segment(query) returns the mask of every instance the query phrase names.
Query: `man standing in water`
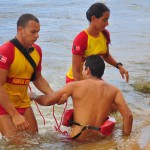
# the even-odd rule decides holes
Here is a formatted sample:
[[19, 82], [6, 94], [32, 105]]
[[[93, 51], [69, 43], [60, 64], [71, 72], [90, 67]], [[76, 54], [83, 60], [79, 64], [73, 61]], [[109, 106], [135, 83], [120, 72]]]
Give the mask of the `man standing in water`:
[[[102, 76], [104, 72], [105, 66], [105, 64], [102, 58], [98, 55], [92, 55], [88, 57], [87, 57], [85, 62], [83, 66], [83, 70], [82, 73], [84, 80], [73, 82], [71, 82], [67, 84], [59, 90], [49, 95], [31, 96], [31, 98], [35, 100], [41, 105], [48, 106], [56, 104], [62, 104], [66, 102], [66, 100], [61, 99], [62, 94], [65, 93], [69, 96], [71, 96], [73, 101], [73, 106], [74, 110], [73, 121], [77, 123], [72, 125], [72, 129], [70, 135], [71, 139], [84, 140], [87, 138], [96, 137], [101, 133], [98, 131], [89, 129], [83, 131], [84, 125], [88, 125], [98, 127], [102, 126], [103, 124], [106, 120], [113, 105], [114, 103], [118, 110], [121, 114], [123, 118], [123, 134], [128, 136], [131, 132], [132, 128], [132, 123], [133, 119], [131, 111], [127, 105], [123, 96], [122, 92], [116, 87], [102, 80], [101, 79]], [[79, 124], [81, 125], [76, 125]]]
[[[54, 91], [50, 87], [48, 83], [42, 75], [41, 72], [42, 52], [40, 47], [36, 44], [34, 44], [39, 37], [40, 25], [39, 21], [34, 15], [30, 14], [24, 14], [19, 17], [17, 24], [17, 36], [12, 40], [18, 43], [16, 44], [22, 46], [19, 48], [11, 41], [7, 42], [0, 47], [0, 131], [2, 135], [8, 138], [12, 138], [19, 133], [26, 130], [33, 134], [37, 133], [38, 129], [37, 122], [31, 107], [31, 103], [27, 93], [30, 80], [32, 80], [36, 88], [45, 94], [50, 94]], [[23, 54], [24, 53], [30, 57], [34, 63], [34, 67], [30, 64], [33, 64], [29, 61], [27, 59]], [[25, 51], [22, 53], [20, 50]]]

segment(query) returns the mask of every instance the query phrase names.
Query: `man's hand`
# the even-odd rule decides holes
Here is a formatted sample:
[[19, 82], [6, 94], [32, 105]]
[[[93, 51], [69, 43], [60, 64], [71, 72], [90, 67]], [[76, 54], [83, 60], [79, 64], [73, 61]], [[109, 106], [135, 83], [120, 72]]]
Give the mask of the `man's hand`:
[[62, 95], [62, 96], [57, 104], [60, 105], [65, 103], [68, 99], [68, 95], [65, 93], [63, 94]]
[[25, 117], [19, 114], [16, 114], [12, 116], [12, 119], [15, 126], [18, 130], [24, 130], [28, 129], [29, 125], [29, 124], [25, 118]]

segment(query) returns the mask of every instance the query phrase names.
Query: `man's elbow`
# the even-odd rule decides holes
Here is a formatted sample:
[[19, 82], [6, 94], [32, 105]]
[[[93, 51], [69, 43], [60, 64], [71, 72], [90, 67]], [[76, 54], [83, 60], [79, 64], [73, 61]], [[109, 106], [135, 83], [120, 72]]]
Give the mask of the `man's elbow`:
[[47, 95], [41, 95], [43, 96], [39, 96], [36, 101], [37, 103], [43, 106], [50, 106], [51, 102], [49, 99], [49, 96]]
[[50, 106], [55, 104], [57, 102], [52, 101], [48, 101], [46, 100], [42, 102], [42, 105], [45, 106]]
[[43, 101], [42, 105], [45, 106], [50, 106], [50, 103], [47, 101]]
[[50, 106], [55, 104], [59, 101], [56, 99], [50, 99], [48, 95], [47, 97], [44, 101], [43, 99], [43, 105], [46, 106]]

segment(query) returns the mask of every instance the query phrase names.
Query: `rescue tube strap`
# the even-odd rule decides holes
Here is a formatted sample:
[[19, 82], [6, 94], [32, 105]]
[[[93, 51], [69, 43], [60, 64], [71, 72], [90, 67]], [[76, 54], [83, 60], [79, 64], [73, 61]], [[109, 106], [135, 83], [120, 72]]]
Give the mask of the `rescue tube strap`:
[[64, 110], [62, 114], [60, 123], [59, 124], [55, 116], [54, 111], [54, 104], [53, 107], [53, 116], [55, 120], [56, 124], [54, 127], [56, 131], [57, 131], [68, 138], [69, 139], [70, 139], [69, 135], [67, 131], [62, 131], [61, 128], [63, 117], [65, 111], [67, 106], [67, 101], [64, 109]]
[[86, 125], [75, 122], [71, 120], [69, 120], [69, 122], [72, 126], [73, 125], [83, 126], [82, 130], [76, 135], [70, 139], [74, 139], [77, 138], [81, 135], [82, 131], [89, 129], [99, 131], [104, 135], [107, 136], [111, 134], [114, 128], [116, 120], [115, 119], [111, 117], [107, 117], [105, 121], [101, 126], [102, 127], [97, 127], [89, 125]]
[[[40, 110], [36, 101], [34, 100], [36, 106], [38, 110], [38, 111], [43, 119], [44, 126], [46, 123], [45, 118], [44, 117]], [[29, 84], [29, 90], [32, 91], [31, 87], [30, 86]]]
[[72, 125], [85, 126], [87, 130], [88, 129], [97, 130], [99, 131], [101, 128], [93, 126], [88, 125], [84, 125], [73, 121], [71, 120], [69, 120], [69, 123], [73, 124]]
[[71, 139], [75, 139], [79, 137], [81, 135], [82, 131], [86, 130], [86, 127], [88, 126], [84, 126], [80, 132], [76, 135], [73, 137], [71, 137]]
[[33, 81], [35, 80], [36, 76], [36, 64], [33, 59], [29, 54], [24, 46], [15, 38], [11, 39], [10, 42], [14, 44], [18, 49], [19, 51], [20, 49], [20, 51], [28, 61], [31, 65], [33, 67], [34, 71], [30, 80]]
[[73, 121], [71, 120], [69, 120], [69, 123], [73, 125], [84, 126], [80, 132], [78, 134], [73, 137], [72, 138], [72, 139], [76, 139], [77, 138], [81, 135], [82, 131], [89, 129], [100, 131], [101, 129], [101, 128], [93, 126], [88, 125], [84, 125]]

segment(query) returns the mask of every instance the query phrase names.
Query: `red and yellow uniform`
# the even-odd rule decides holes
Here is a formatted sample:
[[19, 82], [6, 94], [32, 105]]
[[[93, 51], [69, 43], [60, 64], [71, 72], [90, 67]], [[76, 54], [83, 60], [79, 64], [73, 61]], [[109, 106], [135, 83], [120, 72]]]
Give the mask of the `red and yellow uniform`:
[[[82, 59], [84, 63], [85, 59], [85, 58], [91, 55], [106, 55], [104, 54], [108, 53], [108, 44], [110, 43], [109, 32], [107, 30], [103, 30], [105, 31], [99, 33], [99, 36], [95, 38], [88, 34], [86, 30], [85, 30], [81, 32], [76, 36], [76, 38], [74, 40], [72, 48], [72, 53], [76, 55], [82, 55]], [[72, 66], [72, 65], [71, 65], [69, 70], [66, 75], [66, 82], [73, 81], [74, 77], [73, 78]], [[83, 62], [81, 65], [81, 71], [82, 69]]]
[[[8, 74], [6, 80], [6, 81], [3, 86], [5, 89], [7, 93], [12, 104], [17, 108], [26, 108], [30, 106], [31, 104], [30, 100], [27, 94], [28, 87], [33, 71], [34, 71], [32, 66], [31, 65], [21, 52], [10, 42], [8, 42], [0, 46], [0, 68], [8, 70]], [[41, 63], [42, 53], [41, 48], [37, 45], [35, 44], [33, 45], [34, 49], [31, 53], [29, 53], [33, 60], [35, 61], [36, 65], [37, 66], [36, 71], [41, 71]]]

